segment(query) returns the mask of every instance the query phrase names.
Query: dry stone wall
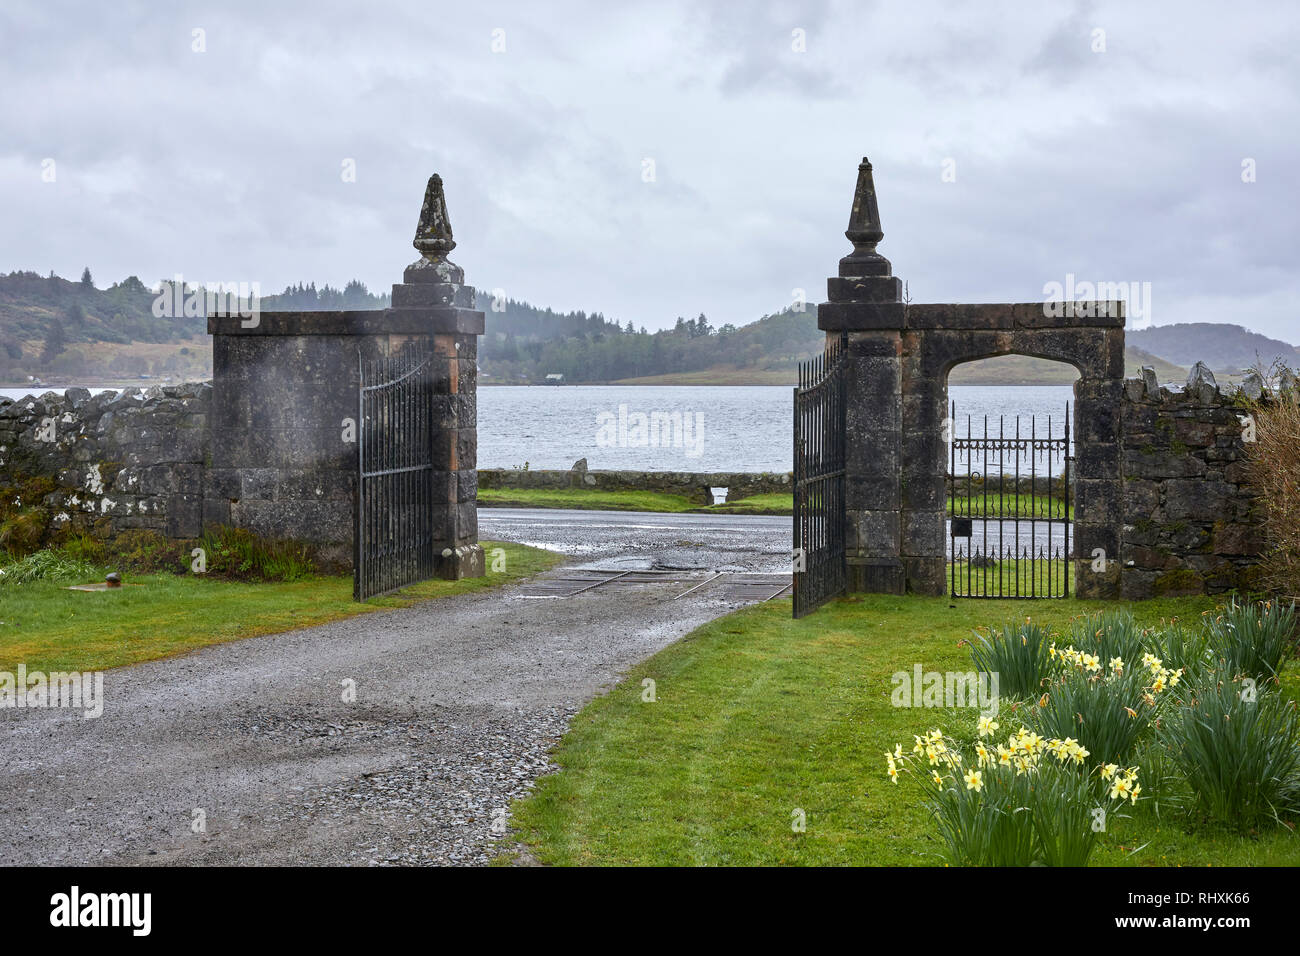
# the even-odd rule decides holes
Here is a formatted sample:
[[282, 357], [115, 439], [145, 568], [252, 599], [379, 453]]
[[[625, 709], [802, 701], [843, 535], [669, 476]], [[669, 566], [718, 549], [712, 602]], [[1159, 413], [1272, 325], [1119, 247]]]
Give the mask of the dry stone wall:
[[1212, 378], [1195, 372], [1181, 391], [1157, 385], [1154, 376], [1126, 381], [1122, 406], [1123, 524], [1121, 554], [1121, 594], [1127, 598], [1224, 592], [1232, 588], [1249, 589], [1256, 583], [1256, 567], [1263, 547], [1261, 507], [1248, 481], [1245, 409], [1234, 394], [1225, 394], [1216, 387]]
[[[171, 538], [190, 538], [200, 533], [212, 386], [198, 383], [92, 394], [84, 388], [70, 388], [63, 396], [50, 392], [17, 400], [0, 400], [0, 491], [18, 497], [24, 487], [42, 487], [41, 501], [5, 502], [10, 508], [39, 507], [45, 511], [51, 532], [93, 534], [107, 539], [127, 530], [150, 529]], [[32, 479], [48, 479], [32, 486]]]

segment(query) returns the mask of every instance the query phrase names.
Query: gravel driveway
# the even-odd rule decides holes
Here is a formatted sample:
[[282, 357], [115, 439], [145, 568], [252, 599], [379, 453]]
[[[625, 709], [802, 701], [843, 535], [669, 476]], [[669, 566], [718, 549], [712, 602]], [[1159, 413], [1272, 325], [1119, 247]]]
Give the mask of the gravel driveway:
[[0, 864], [485, 864], [494, 853], [502, 810], [548, 769], [547, 754], [577, 710], [633, 664], [738, 604], [724, 589], [706, 586], [683, 597], [681, 584], [652, 583], [628, 588], [599, 587], [570, 598], [531, 599], [522, 584], [282, 634], [211, 647], [181, 658], [108, 671], [104, 677], [105, 714], [89, 721], [71, 710], [0, 710], [0, 744], [6, 771], [0, 778]]

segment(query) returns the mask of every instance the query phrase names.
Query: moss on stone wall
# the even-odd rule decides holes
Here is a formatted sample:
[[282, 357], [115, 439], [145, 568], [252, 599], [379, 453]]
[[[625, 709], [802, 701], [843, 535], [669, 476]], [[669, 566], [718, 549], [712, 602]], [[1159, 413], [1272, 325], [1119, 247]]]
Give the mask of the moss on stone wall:
[[1190, 569], [1179, 569], [1165, 572], [1157, 576], [1153, 585], [1153, 590], [1156, 596], [1180, 596], [1200, 594], [1205, 592], [1205, 581], [1199, 573]]

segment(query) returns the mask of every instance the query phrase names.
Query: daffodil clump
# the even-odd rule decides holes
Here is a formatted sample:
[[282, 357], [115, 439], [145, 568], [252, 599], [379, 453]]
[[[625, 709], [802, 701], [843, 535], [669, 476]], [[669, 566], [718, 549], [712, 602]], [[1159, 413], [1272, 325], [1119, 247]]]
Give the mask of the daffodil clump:
[[987, 628], [985, 632], [976, 631], [969, 642], [972, 661], [979, 673], [999, 674], [999, 694], [1015, 699], [1022, 699], [1036, 693], [1042, 682], [1057, 667], [1047, 654], [1050, 637], [1049, 630], [1027, 618], [1023, 624], [1009, 623], [999, 628]]
[[[941, 755], [925, 780], [953, 858], [972, 862], [1023, 859], [1031, 843], [1011, 823], [1054, 802], [1066, 816], [1100, 797], [1087, 788], [1104, 787], [1101, 804], [1132, 807], [1142, 791], [1134, 764], [1142, 763], [1152, 806], [1172, 792], [1183, 805], [1183, 790], [1167, 791], [1165, 782], [1179, 777], [1196, 799], [1188, 808], [1238, 827], [1300, 816], [1300, 713], [1286, 696], [1278, 673], [1294, 652], [1300, 621], [1293, 603], [1232, 601], [1192, 622], [1166, 621], [1143, 629], [1128, 610], [1110, 609], [1079, 616], [1062, 632], [1048, 632], [1030, 623], [1010, 623], [971, 642], [972, 661], [983, 671], [999, 673], [1003, 720], [1013, 713], [1020, 729], [1003, 743], [995, 743], [996, 719], [981, 719], [973, 763], [956, 771], [947, 764], [955, 758], [936, 746], [935, 731], [926, 736], [929, 749]], [[1037, 851], [1045, 861], [1086, 857], [1087, 842], [1070, 842], [1077, 834], [1077, 820], [1054, 828], [1045, 818], [1037, 827]], [[953, 794], [981, 798], [979, 806], [962, 804]], [[891, 772], [896, 781], [900, 761], [894, 760]]]
[[1038, 861], [1054, 865], [1083, 865], [1100, 831], [1096, 826], [1097, 813], [1107, 814], [1119, 802], [1136, 803], [1140, 789], [1137, 766], [1121, 770], [1115, 763], [1084, 769], [1090, 751], [1075, 738], [1045, 737], [1024, 726], [997, 744], [992, 739], [1001, 726], [994, 718], [980, 717], [973, 761], [966, 761], [956, 744], [937, 728], [915, 737], [910, 754], [899, 745], [885, 755], [888, 778], [896, 785], [904, 772], [914, 777], [923, 790], [946, 843], [950, 861], [963, 865], [1027, 865]]
[[1043, 694], [1025, 710], [1025, 719], [1037, 733], [1062, 739], [1076, 737], [1094, 761], [1122, 763], [1130, 759], [1137, 744], [1161, 709], [1162, 695], [1180, 683], [1184, 671], [1166, 668], [1160, 658], [1148, 652], [1143, 655], [1140, 666], [1131, 664], [1119, 655], [1104, 661], [1099, 655], [1078, 650], [1072, 645], [1059, 649], [1054, 642], [1047, 650], [1051, 659], [1065, 666], [1048, 684]]
[[1294, 820], [1300, 809], [1300, 714], [1293, 700], [1273, 686], [1248, 677], [1224, 678], [1210, 672], [1180, 692], [1181, 704], [1168, 712], [1157, 729], [1157, 736], [1195, 799], [1194, 808], [1230, 826], [1245, 829]]
[[1216, 663], [1222, 677], [1233, 679], [1240, 677], [1250, 678], [1261, 684], [1275, 680], [1285, 660], [1294, 651], [1297, 628], [1296, 606], [1290, 602], [1239, 602], [1234, 599], [1214, 613], [1206, 615], [1204, 623], [1212, 658]]

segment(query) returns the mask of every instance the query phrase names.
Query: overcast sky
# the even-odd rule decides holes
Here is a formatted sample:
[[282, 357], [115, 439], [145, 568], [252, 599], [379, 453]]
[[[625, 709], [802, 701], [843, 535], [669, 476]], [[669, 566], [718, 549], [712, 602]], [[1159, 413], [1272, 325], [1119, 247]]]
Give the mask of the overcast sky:
[[[265, 3], [4, 2], [0, 26], [0, 271], [31, 269], [74, 277], [89, 264], [100, 287], [125, 277], [260, 282], [264, 294], [301, 280], [340, 286], [352, 277], [385, 291], [416, 255], [410, 245], [427, 176], [441, 172], [466, 281], [557, 310], [584, 309], [654, 329], [703, 311], [714, 324], [747, 322], [785, 306], [799, 287], [816, 303], [849, 245], [843, 237], [859, 158], [873, 160], [887, 255], [915, 301], [1039, 301], [1048, 281], [1150, 282], [1153, 322], [1223, 321], [1300, 343], [1300, 56], [1300, 5], [1291, 3], [1069, 2], [620, 3]], [[1243, 161], [1254, 160], [1255, 182], [1243, 182]]]

